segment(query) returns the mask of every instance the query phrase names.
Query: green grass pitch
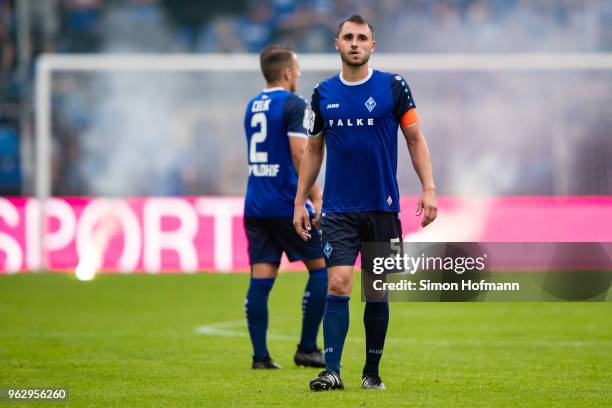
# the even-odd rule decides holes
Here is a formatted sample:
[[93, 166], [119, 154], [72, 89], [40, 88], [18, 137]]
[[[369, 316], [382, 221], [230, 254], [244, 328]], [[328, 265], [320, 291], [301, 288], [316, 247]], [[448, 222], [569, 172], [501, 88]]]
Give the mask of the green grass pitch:
[[0, 402], [9, 406], [128, 406], [165, 407], [200, 406], [384, 407], [407, 406], [529, 407], [546, 406], [612, 406], [612, 303], [392, 303], [391, 321], [380, 373], [388, 388], [382, 392], [360, 390], [360, 376], [364, 355], [362, 308], [357, 287], [351, 302], [351, 326], [344, 352], [342, 375], [347, 389], [343, 392], [311, 393], [307, 383], [319, 371], [294, 367], [292, 358], [298, 339], [301, 316], [301, 297], [307, 276], [303, 273], [284, 273], [278, 278], [270, 298], [270, 351], [284, 369], [276, 371], [254, 371], [249, 368], [251, 351], [244, 321], [243, 301], [249, 279], [247, 274], [145, 275], [101, 275], [91, 282], [80, 282], [65, 274], [24, 274], [0, 277], [0, 387], [68, 387], [70, 394], [68, 402], [25, 404]]

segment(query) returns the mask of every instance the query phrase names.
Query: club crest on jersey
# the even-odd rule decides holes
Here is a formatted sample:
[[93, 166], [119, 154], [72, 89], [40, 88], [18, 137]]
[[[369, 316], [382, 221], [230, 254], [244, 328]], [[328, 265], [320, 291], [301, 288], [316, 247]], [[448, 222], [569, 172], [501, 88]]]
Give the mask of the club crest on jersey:
[[316, 116], [315, 112], [309, 109], [306, 109], [303, 123], [304, 127], [311, 133], [313, 132], [315, 123]]
[[371, 97], [369, 97], [369, 98], [365, 103], [366, 108], [371, 112], [375, 108], [376, 104], [375, 100]]

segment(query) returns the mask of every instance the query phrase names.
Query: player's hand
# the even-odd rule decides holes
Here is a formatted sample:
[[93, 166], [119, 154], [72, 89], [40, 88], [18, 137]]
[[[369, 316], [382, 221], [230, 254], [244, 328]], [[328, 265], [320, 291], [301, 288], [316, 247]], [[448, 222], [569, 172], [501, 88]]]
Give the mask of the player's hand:
[[322, 198], [317, 198], [319, 199], [311, 200], [313, 204], [315, 212], [315, 216], [312, 220], [312, 225], [316, 228], [320, 228], [320, 224], [322, 208]]
[[310, 215], [307, 210], [304, 204], [295, 204], [294, 211], [294, 215], [293, 224], [295, 228], [296, 232], [304, 241], [308, 241], [312, 237], [310, 232], [311, 228], [310, 219]]
[[437, 216], [437, 204], [436, 197], [434, 189], [428, 189], [423, 191], [418, 202], [416, 212], [416, 216], [424, 215], [424, 216], [420, 226], [425, 227], [435, 220]]

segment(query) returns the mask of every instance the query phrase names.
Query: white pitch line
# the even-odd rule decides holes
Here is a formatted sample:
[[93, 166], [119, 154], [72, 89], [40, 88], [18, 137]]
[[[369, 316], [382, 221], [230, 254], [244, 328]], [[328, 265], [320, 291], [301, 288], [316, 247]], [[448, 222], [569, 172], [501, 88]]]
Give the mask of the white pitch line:
[[[194, 331], [198, 335], [222, 337], [248, 337], [248, 334], [246, 330], [246, 323], [243, 319], [239, 321], [228, 321], [210, 325], [204, 325], [196, 327]], [[294, 337], [272, 333], [268, 332], [267, 337], [268, 339], [272, 340], [295, 341]], [[239, 331], [233, 330], [227, 328], [236, 327], [242, 325], [244, 329]]]
[[[386, 343], [407, 344], [417, 344], [427, 346], [495, 346], [521, 345], [536, 347], [567, 347], [571, 348], [586, 347], [612, 347], [612, 340], [540, 340], [536, 339], [532, 340], [505, 340], [507, 341], [480, 339], [425, 339], [405, 338], [387, 337]], [[234, 320], [199, 326], [194, 329], [194, 333], [198, 335], [215, 337], [248, 338], [245, 320]], [[290, 341], [296, 341], [297, 337], [270, 332], [266, 337], [271, 340]], [[366, 340], [362, 337], [352, 337], [347, 337], [346, 341], [351, 342], [362, 342]]]

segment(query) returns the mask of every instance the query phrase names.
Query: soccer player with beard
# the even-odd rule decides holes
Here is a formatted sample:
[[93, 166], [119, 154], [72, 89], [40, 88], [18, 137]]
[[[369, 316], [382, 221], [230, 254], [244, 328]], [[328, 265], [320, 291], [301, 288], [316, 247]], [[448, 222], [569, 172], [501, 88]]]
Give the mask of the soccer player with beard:
[[[320, 237], [315, 227], [312, 241], [305, 242], [296, 235], [292, 224], [293, 206], [301, 158], [307, 141], [307, 132], [305, 124], [306, 101], [295, 94], [300, 74], [296, 53], [289, 47], [274, 45], [266, 48], [260, 54], [261, 70], [268, 86], [248, 102], [245, 114], [244, 125], [247, 142], [247, 152], [249, 171], [244, 211], [244, 224], [248, 242], [248, 251], [251, 267], [251, 277], [245, 303], [248, 328], [254, 351], [252, 365], [253, 369], [275, 369], [281, 367], [271, 359], [266, 342], [268, 319], [268, 297], [278, 272], [281, 256], [284, 251], [290, 261], [302, 260], [310, 273], [302, 301], [302, 334], [293, 360], [298, 366], [325, 367], [323, 353], [316, 346], [317, 332], [323, 316], [327, 286], [327, 273], [321, 251]], [[309, 211], [314, 223], [318, 223], [321, 206], [322, 194], [318, 186], [314, 183], [307, 191], [316, 211], [309, 205]]]
[[[437, 208], [430, 152], [426, 141], [420, 129], [414, 101], [407, 81], [399, 75], [369, 69], [368, 60], [376, 45], [372, 27], [363, 17], [355, 15], [339, 23], [336, 45], [342, 60], [342, 72], [318, 84], [312, 96], [308, 143], [301, 164], [294, 211], [294, 228], [305, 241], [314, 238], [305, 200], [320, 170], [326, 146], [328, 150], [321, 222], [323, 250], [328, 271], [328, 293], [323, 322], [324, 346], [326, 369], [310, 382], [310, 389], [314, 391], [344, 389], [340, 375], [341, 355], [349, 324], [349, 300], [352, 288], [354, 266], [362, 242], [386, 242], [403, 240], [399, 215], [399, 194], [396, 176], [397, 168], [397, 136], [399, 127], [404, 135], [413, 164], [422, 185], [422, 193], [419, 200], [416, 215], [425, 214], [421, 224], [424, 227], [436, 219]], [[364, 313], [364, 323], [366, 335], [366, 359], [362, 374], [362, 388], [367, 389], [385, 389], [379, 374], [379, 364], [383, 351], [389, 317], [389, 306], [385, 297], [380, 301], [366, 301]]]

